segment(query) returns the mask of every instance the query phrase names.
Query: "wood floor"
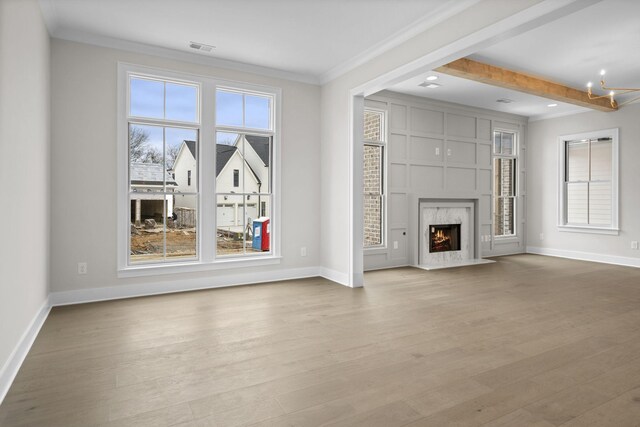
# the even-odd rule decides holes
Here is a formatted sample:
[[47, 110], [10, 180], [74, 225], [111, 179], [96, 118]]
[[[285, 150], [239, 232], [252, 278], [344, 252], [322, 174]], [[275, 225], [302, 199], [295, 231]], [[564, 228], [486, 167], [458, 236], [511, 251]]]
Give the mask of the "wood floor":
[[0, 426], [322, 426], [566, 426], [640, 426], [640, 269], [628, 268], [531, 255], [496, 258], [498, 263], [429, 272], [405, 268], [366, 273], [366, 288], [353, 290], [319, 278], [54, 308], [50, 315], [0, 409]]

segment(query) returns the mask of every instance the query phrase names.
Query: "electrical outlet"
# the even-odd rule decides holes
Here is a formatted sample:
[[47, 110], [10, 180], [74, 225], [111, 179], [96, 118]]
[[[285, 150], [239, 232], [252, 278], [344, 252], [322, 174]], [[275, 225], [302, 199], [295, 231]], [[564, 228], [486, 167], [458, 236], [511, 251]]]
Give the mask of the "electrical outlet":
[[631, 244], [631, 249], [635, 249], [635, 250], [639, 249], [638, 241], [632, 241]]
[[394, 241], [393, 244], [393, 249], [398, 249], [398, 241]]
[[544, 240], [544, 233], [540, 233], [539, 236], [539, 240], [542, 241]]
[[77, 271], [79, 275], [83, 275], [87, 274], [87, 268], [88, 270], [87, 263], [85, 262], [79, 262], [77, 266]]
[[300, 252], [301, 257], [306, 257], [307, 255], [307, 248], [305, 247], [301, 247]]
[[451, 156], [452, 155], [452, 151], [451, 149], [447, 149], [447, 156]]
[[441, 148], [437, 147], [435, 149], [435, 155], [438, 156], [440, 155], [440, 149]]

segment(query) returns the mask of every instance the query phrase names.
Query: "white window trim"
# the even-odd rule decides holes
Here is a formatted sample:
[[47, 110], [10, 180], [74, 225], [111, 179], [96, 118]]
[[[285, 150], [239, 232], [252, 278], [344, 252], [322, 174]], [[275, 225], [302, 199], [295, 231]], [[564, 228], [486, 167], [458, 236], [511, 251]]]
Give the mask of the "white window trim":
[[[281, 106], [282, 90], [278, 88], [232, 81], [121, 62], [118, 62], [117, 97], [117, 267], [118, 277], [131, 277], [181, 273], [276, 264], [281, 262], [281, 137]], [[128, 264], [130, 221], [129, 215], [128, 150], [128, 119], [127, 115], [129, 100], [128, 74], [149, 75], [167, 79], [195, 83], [200, 85], [199, 102], [200, 122], [198, 171], [195, 177], [199, 186], [198, 206], [199, 210], [197, 259], [151, 264]], [[216, 257], [215, 224], [216, 219], [215, 166], [206, 168], [200, 165], [215, 165], [215, 113], [216, 91], [218, 87], [230, 88], [271, 95], [275, 104], [273, 115], [272, 196], [271, 252], [263, 254], [251, 254], [232, 257], [227, 255]], [[211, 218], [205, 222], [201, 218]]]
[[[619, 128], [601, 130], [568, 135], [563, 135], [558, 137], [558, 205], [558, 218], [557, 226], [559, 231], [585, 233], [615, 235], [619, 234]], [[571, 141], [587, 139], [596, 139], [599, 138], [611, 138], [612, 142], [612, 175], [611, 179], [612, 191], [612, 226], [571, 225], [566, 223], [566, 196], [565, 179], [566, 157], [566, 142]]]
[[[519, 229], [518, 218], [518, 214], [520, 193], [519, 189], [520, 183], [520, 132], [514, 129], [500, 128], [495, 127], [492, 131], [491, 148], [491, 168], [492, 172], [491, 179], [492, 183], [491, 208], [492, 215], [491, 228], [491, 235], [493, 240], [496, 244], [505, 243], [517, 242], [521, 239], [518, 233]], [[495, 201], [496, 197], [495, 178], [495, 158], [500, 158], [515, 159], [515, 169], [514, 174], [515, 178], [514, 195], [514, 225], [514, 234], [510, 235], [495, 235]], [[511, 155], [496, 154], [494, 150], [495, 148], [494, 137], [495, 132], [499, 132], [510, 133], [514, 135], [513, 150], [515, 154]]]
[[[381, 134], [383, 137], [383, 141], [372, 141], [362, 138], [362, 145], [364, 151], [364, 145], [374, 145], [381, 146], [383, 150], [382, 190], [382, 210], [381, 233], [382, 243], [379, 245], [365, 247], [363, 243], [363, 251], [370, 255], [378, 253], [386, 253], [388, 237], [387, 234], [387, 216], [388, 205], [387, 201], [388, 185], [388, 170], [389, 166], [388, 143], [388, 111], [384, 109], [369, 107], [365, 106], [363, 112], [370, 111], [383, 114], [383, 120], [381, 125], [383, 128]], [[363, 206], [363, 215], [364, 213], [364, 204]], [[364, 218], [362, 224], [364, 225]], [[365, 194], [361, 191], [363, 195]]]

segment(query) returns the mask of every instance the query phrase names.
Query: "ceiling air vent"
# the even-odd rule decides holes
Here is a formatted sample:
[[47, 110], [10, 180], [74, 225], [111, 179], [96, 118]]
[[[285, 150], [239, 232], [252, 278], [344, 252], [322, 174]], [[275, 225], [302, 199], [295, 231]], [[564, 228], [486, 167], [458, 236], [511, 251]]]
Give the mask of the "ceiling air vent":
[[497, 99], [496, 102], [501, 103], [507, 104], [515, 102], [513, 100], [506, 98], [499, 98], [501, 99]]
[[196, 42], [189, 42], [189, 47], [193, 49], [205, 52], [211, 52], [214, 48], [215, 50], [215, 46], [205, 44]]

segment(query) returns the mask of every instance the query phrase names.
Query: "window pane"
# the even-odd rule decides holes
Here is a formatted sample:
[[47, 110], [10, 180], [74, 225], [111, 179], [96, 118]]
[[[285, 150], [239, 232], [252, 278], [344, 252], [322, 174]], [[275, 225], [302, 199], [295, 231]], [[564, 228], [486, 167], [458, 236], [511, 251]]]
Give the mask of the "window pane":
[[130, 262], [160, 261], [164, 260], [164, 241], [165, 235], [164, 230], [165, 208], [166, 197], [172, 197], [159, 193], [150, 193], [145, 194], [132, 194], [130, 198], [130, 216], [131, 220], [130, 235]]
[[136, 125], [129, 125], [129, 147], [130, 167], [129, 174], [131, 191], [136, 192], [164, 192], [164, 180], [173, 180], [164, 168], [163, 153], [163, 128], [158, 126]]
[[378, 246], [382, 244], [382, 197], [379, 195], [370, 195], [366, 194], [364, 197], [364, 247]]
[[382, 191], [382, 173], [383, 149], [381, 146], [369, 145], [365, 144], [364, 147], [363, 182], [365, 195], [373, 193], [379, 195]]
[[608, 141], [593, 141], [591, 144], [591, 180], [600, 181], [610, 181], [612, 178], [612, 143], [609, 139]]
[[612, 191], [610, 182], [591, 182], [589, 185], [589, 224], [598, 225], [610, 225], [612, 222]]
[[198, 89], [196, 86], [172, 83], [166, 83], [166, 106], [165, 117], [166, 119], [190, 122], [195, 122], [199, 119], [197, 117], [198, 103]]
[[216, 93], [216, 125], [239, 126], [243, 126], [243, 97], [240, 93], [218, 90]]
[[217, 202], [216, 219], [217, 255], [244, 254], [243, 245], [245, 240], [244, 235], [245, 224], [244, 223], [244, 197], [241, 195], [217, 195]]
[[236, 145], [237, 140], [239, 136], [239, 135], [235, 133], [223, 132], [217, 132], [216, 137], [216, 142], [217, 144], [228, 145]]
[[166, 152], [165, 167], [169, 176], [167, 183], [167, 192], [192, 193], [197, 192], [197, 183], [198, 171], [197, 167], [198, 139], [198, 132], [192, 129], [172, 128], [165, 128], [165, 136]]
[[496, 158], [494, 161], [494, 187], [496, 196], [515, 196], [515, 184], [516, 186], [515, 177], [515, 159], [506, 159]]
[[244, 138], [244, 145], [243, 149], [244, 157], [248, 167], [245, 171], [245, 175], [250, 175], [245, 177], [245, 188], [242, 192], [249, 193], [257, 192], [260, 193], [270, 193], [271, 177], [271, 168], [272, 138], [262, 136], [246, 135]]
[[153, 118], [164, 118], [164, 82], [138, 78], [130, 78], [130, 116]]
[[588, 183], [567, 183], [567, 223], [572, 224], [588, 224]]
[[245, 208], [246, 222], [248, 226], [248, 233], [245, 232], [247, 253], [258, 253], [270, 251], [271, 245], [271, 241], [270, 196], [260, 195], [247, 195], [245, 198]]
[[245, 95], [245, 126], [250, 128], [261, 129], [271, 129], [270, 116], [270, 98], [268, 97], [252, 95]]
[[501, 132], [494, 132], [494, 141], [493, 146], [495, 155], [496, 154], [501, 154], [502, 150], [501, 145]]
[[567, 143], [567, 172], [566, 180], [570, 182], [581, 181], [589, 181], [589, 167], [588, 160], [589, 152], [588, 154], [589, 147], [587, 142], [581, 143]]
[[496, 236], [507, 236], [515, 234], [515, 211], [514, 206], [515, 199], [512, 197], [499, 197], [494, 200], [495, 205], [494, 207], [495, 211], [494, 216], [494, 231]]
[[512, 155], [514, 151], [514, 135], [515, 134], [502, 132], [501, 135], [501, 153], [505, 155]]
[[370, 141], [384, 141], [382, 122], [383, 124], [383, 114], [379, 112], [376, 112], [365, 110], [364, 117], [364, 139]]
[[167, 218], [166, 247], [167, 257], [172, 259], [195, 258], [197, 245], [197, 195], [181, 195], [169, 195], [167, 201]]

